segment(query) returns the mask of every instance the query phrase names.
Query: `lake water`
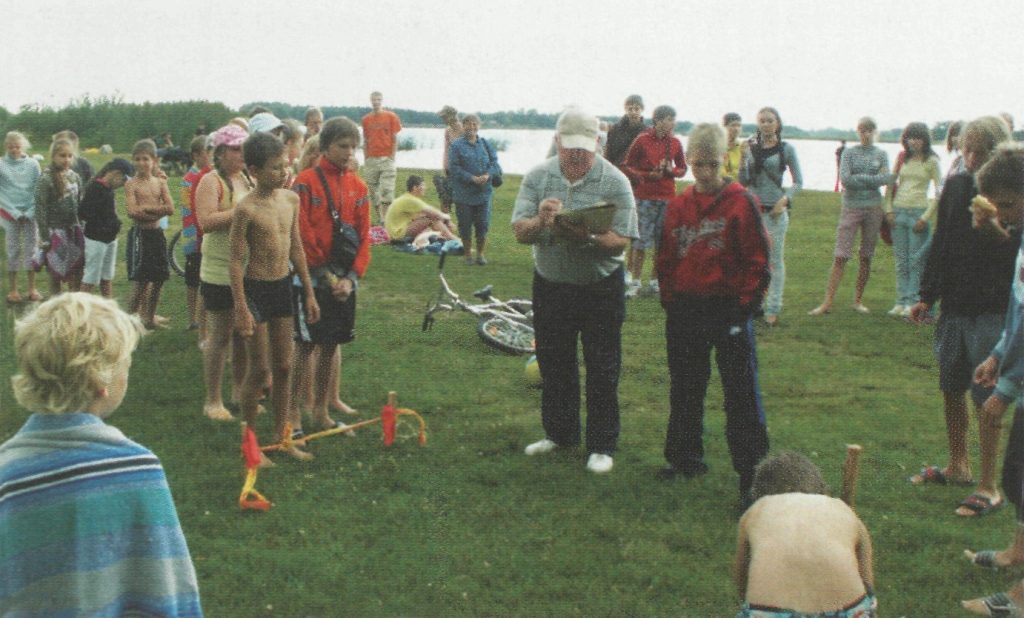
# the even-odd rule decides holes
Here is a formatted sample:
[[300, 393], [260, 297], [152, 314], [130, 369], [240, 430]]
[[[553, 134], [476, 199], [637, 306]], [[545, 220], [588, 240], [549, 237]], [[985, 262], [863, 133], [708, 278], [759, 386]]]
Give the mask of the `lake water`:
[[[511, 174], [524, 174], [544, 159], [552, 142], [553, 130], [509, 130], [482, 130], [480, 134], [494, 143], [505, 145], [505, 150], [498, 152], [498, 157], [504, 171]], [[804, 179], [804, 188], [816, 190], [829, 191], [834, 189], [836, 177], [835, 149], [840, 145], [838, 141], [808, 140], [785, 140], [792, 144], [797, 153]], [[444, 141], [443, 128], [407, 128], [402, 130], [400, 138], [413, 140], [416, 145], [416, 150], [405, 150], [397, 152], [397, 165], [402, 168], [437, 169], [441, 167]], [[878, 146], [888, 153], [890, 166], [894, 165], [901, 146], [893, 143], [885, 143]], [[944, 175], [952, 158], [944, 148], [935, 148], [940, 160], [940, 168]], [[687, 137], [678, 136], [685, 146]], [[848, 142], [849, 147], [858, 142]], [[688, 171], [687, 179], [693, 180]]]

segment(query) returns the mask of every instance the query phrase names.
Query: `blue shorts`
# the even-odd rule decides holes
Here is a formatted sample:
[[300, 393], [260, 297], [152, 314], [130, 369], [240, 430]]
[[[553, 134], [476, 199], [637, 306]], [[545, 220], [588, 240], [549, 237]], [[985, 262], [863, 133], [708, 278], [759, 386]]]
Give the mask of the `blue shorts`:
[[737, 614], [735, 618], [875, 618], [877, 614], [877, 599], [869, 592], [849, 605], [839, 610], [833, 611], [809, 613], [802, 613], [785, 609], [744, 604], [743, 609]]
[[632, 248], [639, 250], [645, 250], [660, 243], [664, 222], [667, 202], [663, 200], [638, 200], [636, 204], [637, 208], [639, 238], [633, 241]]

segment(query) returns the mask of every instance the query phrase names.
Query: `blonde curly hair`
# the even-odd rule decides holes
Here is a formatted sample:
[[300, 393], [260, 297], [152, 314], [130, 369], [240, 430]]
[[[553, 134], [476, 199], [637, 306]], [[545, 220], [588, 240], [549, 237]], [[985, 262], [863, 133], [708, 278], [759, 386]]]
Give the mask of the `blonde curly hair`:
[[62, 294], [51, 298], [14, 325], [14, 346], [19, 372], [11, 378], [14, 394], [19, 404], [32, 412], [57, 414], [84, 411], [112, 381], [117, 370], [128, 362], [144, 330], [138, 318], [127, 314], [112, 300], [86, 293], [78, 292]]

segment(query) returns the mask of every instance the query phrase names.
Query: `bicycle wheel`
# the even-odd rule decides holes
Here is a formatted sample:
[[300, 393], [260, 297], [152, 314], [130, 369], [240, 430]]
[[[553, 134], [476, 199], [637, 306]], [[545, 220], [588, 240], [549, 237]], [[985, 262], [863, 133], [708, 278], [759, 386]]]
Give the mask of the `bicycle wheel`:
[[182, 231], [178, 230], [172, 237], [168, 244], [167, 253], [168, 262], [172, 270], [178, 275], [183, 277], [185, 274], [186, 257], [183, 251], [184, 243], [182, 240]]
[[520, 355], [534, 352], [535, 337], [534, 329], [528, 324], [493, 316], [480, 318], [477, 329], [478, 334], [488, 346], [510, 354]]

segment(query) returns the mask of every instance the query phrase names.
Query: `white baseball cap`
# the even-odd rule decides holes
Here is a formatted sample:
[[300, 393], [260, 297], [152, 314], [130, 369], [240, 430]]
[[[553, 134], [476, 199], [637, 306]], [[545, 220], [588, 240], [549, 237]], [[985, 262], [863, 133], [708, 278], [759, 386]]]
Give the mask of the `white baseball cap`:
[[582, 149], [592, 152], [596, 151], [599, 125], [597, 118], [576, 106], [568, 106], [559, 117], [556, 125], [556, 129], [561, 147], [567, 149]]

